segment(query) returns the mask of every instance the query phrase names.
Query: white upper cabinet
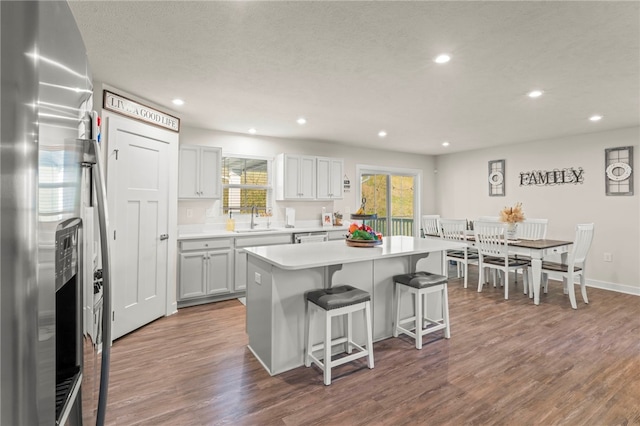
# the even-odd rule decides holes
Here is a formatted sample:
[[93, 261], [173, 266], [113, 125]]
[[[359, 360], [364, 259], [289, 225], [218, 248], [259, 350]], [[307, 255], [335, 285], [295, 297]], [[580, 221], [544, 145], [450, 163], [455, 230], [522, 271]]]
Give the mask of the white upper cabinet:
[[204, 146], [196, 146], [182, 145], [180, 148], [179, 171], [179, 182], [178, 197], [182, 199], [206, 199], [204, 198], [216, 199], [221, 197], [221, 179], [220, 175], [221, 167], [221, 148]]
[[317, 199], [323, 200], [326, 199], [343, 199], [343, 188], [342, 183], [344, 168], [344, 159], [321, 157], [317, 157]]
[[276, 156], [276, 200], [312, 200], [316, 199], [316, 157], [312, 156], [283, 154]]

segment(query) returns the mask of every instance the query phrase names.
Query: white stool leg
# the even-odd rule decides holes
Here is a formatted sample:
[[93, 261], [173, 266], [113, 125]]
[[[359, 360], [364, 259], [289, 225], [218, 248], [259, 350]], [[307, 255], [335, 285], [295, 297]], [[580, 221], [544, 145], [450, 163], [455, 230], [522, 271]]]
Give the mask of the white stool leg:
[[422, 334], [423, 324], [422, 301], [422, 295], [419, 291], [415, 291], [415, 329], [416, 349], [422, 349]]
[[331, 316], [327, 310], [324, 314], [325, 320], [325, 328], [324, 351], [324, 385], [331, 385], [331, 354], [332, 350], [331, 341], [332, 337], [331, 332]]
[[347, 337], [346, 348], [346, 352], [351, 355], [353, 346], [352, 345], [353, 340], [352, 329], [352, 314], [350, 311], [346, 316], [346, 333]]
[[442, 304], [443, 320], [446, 325], [445, 331], [443, 336], [448, 339], [450, 338], [450, 325], [449, 318], [448, 295], [448, 288], [447, 283], [443, 285], [442, 295], [441, 300], [442, 298]]
[[312, 323], [310, 317], [312, 313], [312, 307], [309, 306], [309, 302], [305, 300], [305, 340], [306, 344], [305, 348], [304, 363], [307, 368], [311, 365], [310, 352], [311, 354], [312, 343], [311, 332], [310, 327]]
[[395, 284], [396, 287], [395, 292], [395, 322], [393, 328], [393, 335], [394, 337], [398, 337], [398, 329], [400, 317], [401, 305], [401, 290], [399, 285]]
[[368, 364], [368, 368], [373, 369], [374, 367], [373, 347], [372, 336], [372, 329], [371, 308], [371, 304], [368, 300], [365, 304], [365, 325], [367, 337]]

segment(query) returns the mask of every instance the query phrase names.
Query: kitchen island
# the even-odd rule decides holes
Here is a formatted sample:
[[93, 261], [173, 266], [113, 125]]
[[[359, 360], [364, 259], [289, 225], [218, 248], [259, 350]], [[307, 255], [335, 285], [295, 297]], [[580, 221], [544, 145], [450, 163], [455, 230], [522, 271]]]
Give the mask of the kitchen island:
[[[304, 292], [311, 290], [327, 288], [333, 285], [347, 284], [371, 293], [372, 306], [373, 336], [375, 342], [392, 336], [393, 276], [417, 270], [442, 273], [442, 250], [465, 248], [464, 244], [450, 241], [399, 236], [384, 238], [382, 245], [371, 247], [349, 247], [342, 241], [246, 248], [248, 256], [247, 275], [247, 331], [249, 338], [249, 348], [270, 374], [274, 375], [303, 365], [305, 311]], [[364, 335], [360, 336], [357, 331], [362, 329], [361, 320], [356, 314], [354, 318], [354, 334], [357, 340], [364, 341]], [[334, 328], [339, 334], [342, 323], [337, 320]], [[321, 336], [321, 331], [317, 330], [315, 336]]]

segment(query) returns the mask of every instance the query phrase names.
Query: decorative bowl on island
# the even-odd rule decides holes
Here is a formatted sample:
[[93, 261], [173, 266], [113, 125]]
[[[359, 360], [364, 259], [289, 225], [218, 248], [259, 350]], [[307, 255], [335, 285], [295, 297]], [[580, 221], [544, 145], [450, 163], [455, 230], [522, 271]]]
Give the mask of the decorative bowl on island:
[[346, 239], [346, 244], [353, 247], [371, 247], [382, 244], [382, 234], [373, 230], [370, 226], [363, 224], [360, 225], [352, 223], [349, 228], [349, 232]]

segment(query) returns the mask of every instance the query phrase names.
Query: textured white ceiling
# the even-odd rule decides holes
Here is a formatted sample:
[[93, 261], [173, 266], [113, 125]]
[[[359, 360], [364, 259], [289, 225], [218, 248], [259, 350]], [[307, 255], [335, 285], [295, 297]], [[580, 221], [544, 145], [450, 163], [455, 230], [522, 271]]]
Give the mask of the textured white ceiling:
[[[327, 140], [346, 144], [426, 154], [438, 154], [640, 125], [640, 2], [592, 2], [342, 2], [308, 1], [301, 2], [71, 1], [71, 7], [83, 35], [95, 79], [162, 105], [182, 118], [183, 125], [245, 133], [253, 126], [262, 135], [302, 139]], [[451, 53], [451, 63], [437, 66], [432, 59], [441, 52]], [[536, 100], [526, 97], [526, 92], [539, 87], [546, 93]], [[588, 117], [597, 112], [605, 117], [598, 123], [589, 122]], [[187, 103], [179, 109], [170, 103], [177, 96]], [[299, 115], [308, 118], [305, 126], [295, 124]], [[376, 135], [382, 128], [389, 133], [383, 140]], [[440, 145], [446, 140], [452, 144], [447, 149]]]

